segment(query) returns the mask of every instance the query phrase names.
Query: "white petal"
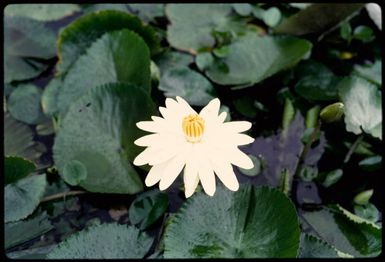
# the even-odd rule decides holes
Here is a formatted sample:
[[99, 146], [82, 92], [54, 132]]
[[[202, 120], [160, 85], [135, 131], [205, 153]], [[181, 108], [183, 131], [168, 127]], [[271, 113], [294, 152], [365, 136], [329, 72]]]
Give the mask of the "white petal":
[[239, 188], [239, 184], [234, 172], [230, 163], [221, 163], [220, 165], [214, 164], [213, 165], [214, 170], [215, 172], [218, 177], [227, 188], [233, 191], [237, 191]]
[[165, 105], [166, 103], [166, 108], [171, 110], [175, 110], [178, 106], [178, 101], [177, 103], [174, 99], [168, 98], [166, 98]]
[[159, 188], [160, 190], [164, 190], [168, 188], [174, 181], [177, 177], [183, 168], [185, 164], [185, 155], [183, 154], [179, 154], [169, 161], [168, 165], [167, 166], [164, 170], [159, 184]]
[[215, 175], [211, 166], [208, 160], [203, 157], [201, 157], [201, 159], [198, 173], [199, 179], [204, 190], [208, 195], [213, 196], [216, 190], [216, 188]]
[[160, 105], [159, 110], [160, 112], [164, 119], [165, 118], [166, 119], [168, 115], [168, 111], [165, 107], [161, 107]]
[[149, 146], [155, 143], [160, 140], [160, 135], [156, 133], [157, 134], [152, 134], [141, 137], [134, 141], [134, 144], [140, 146]]
[[225, 120], [227, 116], [227, 112], [222, 112], [218, 117], [218, 121], [221, 123], [223, 123]]
[[144, 150], [134, 159], [133, 164], [137, 166], [141, 166], [146, 164], [150, 162], [148, 161], [151, 161], [155, 154], [160, 150], [159, 148], [149, 147]]
[[163, 130], [162, 129], [162, 128], [157, 122], [153, 121], [143, 121], [136, 123], [136, 126], [140, 129], [144, 130], [145, 131], [157, 133]]
[[216, 99], [213, 99], [200, 111], [199, 115], [206, 120], [206, 119], [211, 117], [216, 115], [217, 117], [220, 106], [220, 101], [218, 98], [214, 98]]
[[176, 98], [178, 102], [182, 113], [186, 116], [190, 114], [196, 114], [196, 111], [193, 109], [191, 107], [184, 99], [178, 96]]
[[237, 133], [246, 131], [250, 129], [252, 125], [250, 122], [246, 121], [233, 121], [229, 122], [223, 123], [222, 127], [227, 131], [225, 132]]
[[187, 199], [189, 197], [194, 193], [199, 181], [198, 175], [198, 171], [196, 163], [193, 158], [188, 162], [187, 161], [186, 166], [184, 170], [184, 179], [185, 195]]
[[240, 150], [236, 148], [237, 149], [229, 150], [228, 153], [228, 158], [230, 159], [231, 163], [242, 168], [246, 169], [250, 169], [254, 167], [254, 165], [251, 159], [244, 153]]
[[243, 134], [242, 134], [236, 133], [238, 134], [233, 135], [227, 139], [232, 142], [231, 143], [239, 146], [240, 145], [246, 145], [254, 142], [254, 138], [251, 137], [247, 135]]
[[170, 163], [168, 162], [164, 162], [164, 163], [157, 165], [153, 166], [150, 170], [146, 177], [145, 182], [146, 186], [148, 186], [149, 187], [154, 185], [159, 182], [164, 172], [165, 167]]
[[170, 142], [167, 146], [163, 147], [160, 151], [156, 152], [156, 155], [152, 155], [154, 156], [148, 161], [149, 165], [156, 165], [166, 161], [172, 158], [176, 155], [181, 151], [181, 150], [180, 146], [178, 149], [177, 144], [171, 143]]

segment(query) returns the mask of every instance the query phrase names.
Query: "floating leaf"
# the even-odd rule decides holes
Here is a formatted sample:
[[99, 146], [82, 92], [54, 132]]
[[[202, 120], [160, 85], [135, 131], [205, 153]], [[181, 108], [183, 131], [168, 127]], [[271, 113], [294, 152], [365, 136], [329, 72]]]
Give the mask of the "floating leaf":
[[146, 3], [144, 4], [128, 4], [129, 8], [133, 9], [136, 13], [137, 12], [139, 17], [140, 17], [146, 22], [154, 21], [156, 17], [160, 17], [164, 16], [164, 4], [152, 4]]
[[345, 107], [345, 118], [346, 130], [355, 134], [359, 134], [363, 131], [370, 134], [375, 137], [382, 139], [382, 110], [381, 93], [376, 86], [361, 78], [355, 77], [346, 77], [338, 84], [339, 94]]
[[4, 18], [4, 81], [7, 83], [14, 81], [24, 80], [36, 77], [49, 67], [44, 61], [55, 56], [55, 42], [56, 38], [53, 32], [49, 29], [41, 22], [31, 19], [23, 17], [10, 17], [6, 15]]
[[71, 69], [66, 76], [59, 92], [57, 100], [59, 110], [63, 115], [68, 110], [68, 106], [75, 100], [91, 88], [101, 85], [114, 82], [123, 82], [135, 84], [148, 92], [150, 91], [150, 54], [147, 46], [140, 36], [133, 32], [126, 29], [122, 29], [124, 30], [107, 33], [93, 43], [87, 50], [73, 65]]
[[340, 257], [337, 250], [332, 246], [326, 242], [319, 238], [309, 234], [301, 234], [301, 247], [300, 251], [299, 258], [336, 258]]
[[53, 229], [53, 227], [49, 221], [46, 213], [42, 213], [37, 216], [29, 219], [16, 222], [12, 222], [4, 224], [4, 231], [5, 249], [7, 249], [23, 243], [35, 238]]
[[10, 222], [17, 221], [25, 218], [33, 212], [38, 205], [42, 196], [43, 196], [47, 182], [46, 179], [46, 175], [31, 175], [6, 186], [4, 192], [4, 222]]
[[26, 159], [19, 157], [10, 156], [6, 156], [4, 160], [5, 181], [5, 185], [16, 182], [17, 181], [25, 177], [31, 173], [35, 171], [36, 167], [32, 162]]
[[361, 26], [356, 27], [353, 32], [353, 36], [354, 38], [362, 41], [365, 43], [372, 41], [375, 37], [373, 34], [373, 30], [370, 27], [361, 25]]
[[355, 205], [354, 208], [354, 213], [358, 216], [366, 220], [373, 222], [377, 222], [380, 216], [380, 214], [378, 210], [373, 204], [369, 203], [365, 204], [367, 205]]
[[184, 66], [170, 68], [162, 71], [159, 85], [159, 89], [165, 92], [165, 97], [171, 97], [180, 96], [184, 98], [189, 104], [193, 105], [202, 106], [207, 104], [210, 100], [215, 97], [209, 94], [213, 92], [213, 86], [205, 77], [198, 73]]
[[234, 32], [234, 33], [247, 30], [246, 24], [235, 20], [235, 18], [231, 17], [232, 5], [230, 4], [177, 4], [167, 4], [165, 10], [167, 16], [171, 24], [167, 29], [167, 39], [172, 47], [195, 54], [201, 49], [214, 46], [215, 42], [215, 37], [211, 34], [215, 31], [220, 32]]
[[75, 160], [71, 160], [64, 165], [63, 172], [63, 176], [66, 182], [73, 186], [77, 185], [82, 181], [86, 179], [87, 175], [87, 171], [86, 167], [82, 164], [82, 162]]
[[295, 87], [295, 91], [304, 98], [308, 100], [319, 101], [323, 101], [336, 100], [338, 97], [338, 90], [336, 87], [340, 79], [330, 70], [324, 65], [315, 61], [310, 60], [300, 64], [296, 70], [300, 74], [300, 78]]
[[24, 85], [19, 85], [11, 94], [8, 101], [8, 109], [11, 115], [16, 119], [25, 123], [30, 124], [36, 124], [40, 123], [46, 119], [42, 111], [41, 104], [40, 104], [42, 93], [41, 89], [31, 84], [26, 84]]
[[65, 73], [79, 57], [86, 52], [93, 42], [107, 32], [125, 29], [129, 29], [141, 36], [148, 46], [152, 54], [159, 52], [160, 46], [159, 41], [152, 27], [143, 24], [137, 17], [133, 16], [126, 12], [111, 10], [104, 10], [97, 12], [88, 14], [81, 17], [76, 20], [69, 25], [60, 33], [57, 46], [58, 50], [59, 62], [57, 66], [60, 74]]
[[33, 133], [31, 129], [26, 125], [15, 120], [8, 113], [4, 115], [4, 154], [7, 156], [17, 156], [25, 158], [29, 160], [34, 161], [40, 157], [42, 153], [37, 150], [38, 145], [33, 139]]
[[73, 14], [74, 13], [80, 11], [80, 7], [76, 4], [39, 4], [33, 3], [35, 4], [13, 4], [7, 5], [3, 12], [7, 15], [14, 16], [19, 16], [28, 17], [36, 20], [45, 21], [59, 20], [60, 19]]
[[262, 16], [264, 23], [270, 27], [274, 27], [279, 24], [279, 23], [281, 19], [281, 14], [280, 10], [276, 7], [271, 7], [265, 11]]
[[168, 198], [167, 194], [163, 193], [156, 189], [156, 190], [147, 191], [137, 196], [135, 200], [132, 203], [129, 209], [128, 214], [130, 222], [135, 225], [140, 223], [139, 229], [145, 229], [150, 226], [160, 218], [166, 211], [168, 207]]
[[46, 259], [46, 255], [57, 245], [53, 244], [41, 247], [24, 249], [24, 250], [10, 252], [5, 254], [7, 257], [11, 259], [33, 259], [37, 260], [37, 259], [41, 260]]
[[161, 72], [166, 70], [171, 67], [182, 66], [187, 66], [194, 61], [194, 60], [193, 56], [185, 53], [179, 52], [166, 52], [161, 55], [156, 57], [154, 60], [157, 65], [160, 69]]
[[377, 156], [368, 157], [360, 161], [358, 164], [363, 170], [368, 171], [375, 171], [380, 169], [382, 164], [382, 156], [377, 155]]
[[93, 226], [72, 235], [62, 242], [49, 253], [47, 257], [49, 259], [123, 259], [140, 259], [144, 257], [152, 245], [153, 239], [146, 234], [141, 232], [136, 227], [116, 224], [110, 223], [112, 224], [104, 224]]
[[[255, 33], [249, 33], [244, 36], [240, 37], [229, 46], [229, 52], [226, 57], [217, 61], [205, 71], [208, 77], [213, 81], [222, 85], [241, 85], [257, 83], [271, 76], [280, 71], [292, 66], [298, 62], [311, 50], [312, 44], [308, 41], [291, 37], [278, 37], [266, 36], [262, 37]], [[219, 62], [224, 63], [228, 68], [228, 72], [222, 70]]]
[[319, 211], [306, 212], [302, 215], [305, 219], [316, 232], [320, 236], [331, 245], [332, 245], [342, 252], [350, 254], [355, 257], [376, 256], [381, 252], [381, 229], [363, 221], [354, 220], [344, 212], [338, 210], [325, 208]]
[[295, 257], [299, 246], [300, 233], [297, 215], [294, 206], [286, 196], [277, 190], [266, 187], [256, 188], [250, 185], [242, 185], [237, 192], [232, 192], [223, 188], [222, 186], [218, 187], [214, 197], [210, 197], [201, 192], [196, 194], [184, 204], [177, 214], [171, 218], [165, 230], [164, 242], [165, 246], [164, 258], [238, 258]]
[[343, 175], [343, 170], [341, 169], [336, 169], [327, 173], [325, 178], [322, 184], [325, 187], [329, 187], [334, 184], [338, 182]]
[[198, 53], [198, 54], [195, 61], [198, 68], [203, 71], [204, 70], [211, 66], [214, 62], [214, 58], [212, 54], [209, 52], [200, 52], [202, 53]]
[[238, 168], [241, 173], [248, 176], [254, 176], [258, 175], [261, 171], [262, 167], [261, 166], [261, 161], [256, 157], [252, 155], [248, 155], [248, 156], [252, 161], [254, 166], [252, 167], [254, 168], [248, 169]]
[[[137, 122], [149, 119], [151, 115], [155, 115], [154, 105], [148, 93], [141, 88], [128, 84], [116, 83], [92, 88], [84, 95], [71, 105], [67, 114], [63, 120], [62, 125], [56, 137], [53, 149], [54, 155], [54, 161], [59, 173], [63, 175], [65, 165], [69, 162], [75, 160], [80, 162], [86, 167], [87, 175], [85, 180], [80, 181], [79, 185], [89, 191], [96, 192], [131, 194], [137, 193], [143, 189], [142, 182], [130, 162], [143, 149], [133, 144], [133, 141], [145, 133], [136, 127]], [[63, 178], [68, 182], [65, 176]]]
[[251, 14], [250, 13], [252, 12], [252, 6], [250, 4], [246, 3], [241, 3], [237, 4], [232, 4], [232, 6], [237, 13], [242, 16], [246, 16]]
[[323, 3], [317, 3], [311, 5], [300, 11], [294, 15], [283, 21], [275, 30], [276, 33], [284, 34], [297, 35], [302, 35], [312, 33], [316, 33], [325, 31], [331, 28], [362, 8], [364, 4], [340, 4], [333, 3], [329, 4]]
[[41, 100], [41, 104], [43, 112], [48, 116], [52, 116], [53, 115], [59, 111], [58, 106], [58, 95], [63, 84], [62, 79], [58, 77], [55, 77], [47, 84], [42, 94]]
[[382, 62], [381, 60], [377, 60], [372, 64], [360, 65], [356, 65], [355, 64], [353, 73], [371, 82], [380, 86], [382, 85], [382, 76], [381, 72], [382, 66]]

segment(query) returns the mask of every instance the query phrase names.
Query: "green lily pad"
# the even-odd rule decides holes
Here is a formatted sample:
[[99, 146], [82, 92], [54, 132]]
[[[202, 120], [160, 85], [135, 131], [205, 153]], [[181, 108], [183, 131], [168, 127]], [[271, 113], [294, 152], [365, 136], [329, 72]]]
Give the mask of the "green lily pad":
[[19, 16], [28, 17], [37, 20], [43, 21], [47, 21], [58, 20], [67, 16], [71, 15], [76, 12], [80, 11], [80, 7], [76, 4], [39, 4], [33, 3], [35, 4], [13, 4], [7, 5], [3, 12], [7, 15], [14, 16]]
[[250, 185], [242, 185], [237, 192], [232, 192], [219, 186], [213, 198], [201, 193], [197, 193], [183, 205], [178, 213], [171, 218], [165, 230], [164, 243], [165, 247], [164, 258], [247, 258], [296, 257], [299, 247], [300, 233], [298, 220], [295, 208], [289, 199], [278, 190], [266, 187], [256, 188]]
[[164, 16], [164, 4], [154, 4], [146, 3], [144, 4], [128, 4], [129, 8], [131, 8], [133, 11], [138, 13], [138, 15], [143, 21], [147, 22], [154, 21], [155, 17], [160, 17]]
[[59, 111], [58, 106], [58, 95], [63, 84], [63, 82], [61, 78], [60, 77], [56, 77], [50, 80], [50, 81], [45, 87], [41, 97], [41, 104], [43, 112], [48, 116], [52, 116], [53, 115]]
[[381, 239], [381, 229], [367, 222], [356, 219], [353, 219], [350, 214], [333, 208], [324, 208], [320, 211], [304, 212], [303, 217], [317, 233], [323, 239], [331, 245], [343, 252], [354, 256], [355, 257], [377, 256], [381, 251], [382, 242]]
[[6, 15], [4, 18], [4, 81], [8, 83], [15, 81], [30, 79], [37, 76], [47, 69], [48, 67], [45, 60], [52, 58], [56, 55], [55, 44], [56, 38], [53, 32], [45, 26], [42, 22], [24, 17], [11, 17]]
[[4, 224], [4, 231], [5, 249], [7, 249], [20, 244], [24, 243], [41, 235], [53, 229], [53, 227], [50, 222], [46, 213], [44, 212], [35, 217], [29, 219], [16, 222], [12, 222]]
[[358, 64], [354, 66], [354, 70], [353, 73], [379, 86], [383, 85], [382, 84], [382, 76], [381, 72], [382, 68], [382, 62], [381, 60], [377, 60], [372, 64], [358, 65]]
[[26, 159], [19, 157], [10, 156], [6, 156], [4, 160], [5, 181], [5, 185], [16, 182], [17, 181], [27, 176], [31, 173], [35, 171], [36, 167], [32, 162]]
[[87, 175], [87, 171], [86, 167], [82, 164], [82, 162], [76, 160], [72, 160], [68, 162], [64, 166], [63, 170], [63, 174], [65, 181], [66, 181], [71, 185], [78, 185], [81, 181], [86, 179]]
[[166, 211], [168, 207], [168, 195], [156, 189], [149, 191], [145, 192], [137, 196], [135, 200], [132, 203], [128, 211], [128, 216], [131, 224], [135, 225], [140, 223], [139, 228], [143, 230], [150, 226], [160, 218]]
[[376, 222], [377, 222], [380, 216], [380, 214], [378, 210], [375, 205], [371, 204], [372, 203], [367, 203], [367, 204], [363, 206], [361, 205], [355, 205], [354, 208], [354, 213], [358, 216], [364, 219], [375, 223]]
[[73, 65], [71, 69], [67, 74], [57, 96], [58, 108], [62, 116], [65, 114], [72, 102], [85, 93], [89, 89], [101, 85], [114, 82], [123, 82], [135, 84], [150, 93], [150, 54], [147, 46], [141, 37], [137, 34], [127, 29], [122, 29], [124, 30], [107, 33], [93, 43], [89, 48]]
[[187, 66], [194, 61], [194, 60], [193, 56], [185, 53], [179, 52], [170, 51], [162, 54], [154, 59], [155, 62], [160, 69], [162, 71], [166, 70], [170, 67], [183, 66]]
[[162, 71], [159, 85], [159, 89], [165, 92], [165, 97], [171, 97], [180, 96], [184, 98], [190, 105], [205, 106], [208, 102], [214, 98], [211, 94], [214, 90], [212, 84], [203, 76], [187, 67], [183, 66], [179, 66]]
[[344, 20], [348, 17], [362, 8], [364, 4], [355, 3], [355, 4], [332, 3], [328, 4], [322, 3], [315, 3], [305, 8], [294, 15], [283, 21], [275, 30], [276, 33], [284, 34], [297, 35], [302, 35], [312, 33], [316, 33], [325, 31], [331, 28]]
[[[64, 118], [53, 147], [54, 161], [59, 172], [62, 176], [66, 165], [70, 161], [76, 160], [82, 163], [86, 168], [87, 175], [85, 179], [80, 181], [79, 185], [89, 191], [96, 192], [130, 194], [137, 193], [143, 189], [143, 185], [137, 173], [130, 162], [143, 150], [132, 142], [146, 133], [136, 127], [137, 122], [149, 119], [151, 115], [156, 115], [154, 105], [148, 93], [141, 88], [133, 85], [121, 83], [116, 83], [92, 88], [84, 95], [71, 105], [67, 114]], [[68, 181], [64, 175], [64, 180]]]
[[20, 220], [25, 218], [32, 213], [39, 204], [40, 200], [44, 193], [47, 183], [46, 179], [46, 175], [32, 175], [21, 179], [14, 183], [9, 184], [5, 187], [4, 194], [4, 220], [6, 223]]
[[337, 250], [332, 246], [326, 242], [319, 238], [309, 234], [301, 234], [301, 247], [300, 251], [299, 258], [338, 258], [340, 257]]
[[116, 224], [110, 223], [112, 224], [103, 224], [90, 227], [70, 236], [51, 251], [46, 257], [50, 259], [134, 259], [140, 259], [144, 257], [152, 245], [153, 239], [146, 234], [141, 232], [136, 227]]
[[141, 36], [148, 46], [152, 54], [159, 52], [160, 48], [159, 40], [156, 35], [155, 31], [149, 26], [143, 24], [137, 17], [133, 16], [126, 12], [114, 10], [103, 10], [82, 16], [69, 25], [60, 33], [57, 45], [59, 60], [57, 67], [60, 74], [64, 74], [82, 54], [84, 54], [86, 51], [97, 38], [101, 37], [104, 33], [124, 29], [129, 29]]
[[178, 4], [166, 4], [165, 12], [171, 24], [167, 27], [167, 39], [172, 47], [195, 54], [201, 49], [214, 46], [215, 42], [215, 37], [211, 34], [215, 31], [220, 32], [227, 32], [236, 33], [247, 29], [246, 23], [242, 23], [231, 16], [232, 8], [231, 4]]
[[325, 101], [334, 100], [338, 98], [338, 90], [336, 86], [340, 80], [339, 77], [335, 76], [332, 71], [322, 64], [315, 61], [310, 60], [300, 64], [296, 70], [301, 77], [297, 83], [295, 87], [295, 91], [300, 95], [306, 99], [316, 101]]
[[356, 77], [346, 77], [338, 84], [339, 94], [345, 107], [345, 118], [346, 130], [355, 134], [361, 134], [363, 131], [375, 137], [382, 139], [382, 112], [381, 91], [374, 85], [364, 79]]
[[25, 123], [30, 124], [36, 124], [40, 123], [46, 119], [42, 111], [41, 102], [42, 90], [34, 85], [30, 84], [26, 84], [24, 85], [19, 85], [11, 94], [9, 98], [7, 106], [10, 113], [14, 118]]
[[4, 114], [4, 155], [9, 156], [18, 156], [33, 161], [37, 159], [41, 156], [41, 152], [37, 148], [38, 144], [32, 139], [34, 135], [31, 129], [26, 125], [18, 121], [13, 118], [8, 114]]
[[[225, 58], [219, 59], [214, 63], [205, 71], [208, 77], [213, 81], [222, 85], [241, 85], [257, 83], [269, 77], [282, 70], [286, 69], [300, 61], [311, 49], [312, 44], [306, 40], [290, 37], [278, 37], [266, 36], [262, 37], [255, 33], [250, 33], [242, 37], [239, 37], [236, 41], [229, 45], [229, 53]], [[228, 70], [223, 70], [221, 64], [225, 64]]]

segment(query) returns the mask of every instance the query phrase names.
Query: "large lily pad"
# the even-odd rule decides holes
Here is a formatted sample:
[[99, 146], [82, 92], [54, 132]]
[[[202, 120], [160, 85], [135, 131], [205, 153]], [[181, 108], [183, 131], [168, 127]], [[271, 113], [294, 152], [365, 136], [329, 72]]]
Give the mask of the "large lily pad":
[[19, 180], [17, 182], [9, 184], [5, 187], [4, 194], [4, 222], [10, 222], [17, 221], [25, 218], [33, 212], [38, 205], [42, 196], [43, 196], [47, 183], [46, 179], [46, 175], [32, 175]]
[[16, 17], [4, 16], [4, 81], [7, 83], [17, 80], [26, 80], [37, 76], [49, 67], [44, 61], [53, 57], [54, 57], [56, 52], [55, 47], [55, 42], [56, 38], [53, 32], [45, 26], [42, 22], [24, 17]]
[[79, 57], [81, 55], [85, 53], [86, 51], [97, 38], [101, 37], [104, 33], [124, 29], [128, 29], [134, 31], [142, 37], [148, 46], [152, 55], [158, 52], [160, 48], [159, 40], [156, 35], [155, 31], [149, 26], [143, 24], [137, 17], [133, 16], [126, 12], [114, 10], [103, 10], [82, 16], [69, 25], [60, 33], [58, 41], [58, 52], [59, 60], [58, 67], [59, 73], [65, 73]]
[[247, 28], [246, 24], [238, 21], [231, 17], [232, 8], [231, 4], [178, 4], [167, 4], [165, 10], [166, 14], [172, 24], [167, 27], [167, 39], [171, 46], [181, 50], [188, 51], [193, 54], [197, 53], [200, 49], [214, 46], [215, 42], [215, 38], [212, 33], [215, 31], [222, 32], [232, 32], [232, 33], [245, 30]]
[[135, 84], [148, 92], [150, 91], [150, 54], [147, 46], [141, 37], [137, 34], [124, 28], [123, 30], [107, 33], [97, 40], [87, 49], [86, 53], [79, 58], [65, 77], [62, 87], [60, 89], [57, 100], [60, 113], [64, 115], [68, 109], [69, 105], [89, 89], [101, 85], [114, 82], [123, 82]]
[[347, 77], [340, 82], [338, 86], [340, 96], [345, 107], [345, 118], [346, 130], [355, 134], [359, 134], [363, 131], [375, 137], [382, 139], [382, 112], [381, 91], [374, 85], [364, 79], [357, 77]]
[[[95, 192], [133, 194], [143, 190], [143, 185], [137, 173], [130, 162], [143, 149], [133, 144], [133, 141], [145, 133], [138, 129], [135, 124], [145, 119], [149, 119], [151, 115], [155, 115], [154, 105], [148, 93], [141, 88], [132, 85], [121, 83], [116, 83], [92, 88], [84, 95], [70, 106], [68, 113], [63, 120], [53, 148], [54, 160], [60, 174], [63, 174], [66, 165], [71, 161], [75, 160], [80, 162], [86, 167], [86, 179], [79, 181], [79, 185], [90, 191]], [[66, 176], [62, 177], [66, 180]]]
[[256, 188], [250, 185], [242, 185], [237, 192], [232, 192], [220, 186], [216, 192], [215, 197], [209, 197], [202, 192], [198, 193], [188, 200], [176, 215], [172, 217], [165, 231], [164, 241], [165, 249], [164, 258], [247, 258], [296, 257], [299, 246], [300, 232], [296, 211], [290, 200], [280, 191], [266, 187]]
[[153, 239], [146, 234], [141, 232], [136, 228], [132, 226], [113, 224], [101, 224], [101, 225], [90, 227], [71, 236], [62, 242], [49, 253], [47, 258], [52, 259], [136, 259], [140, 259], [144, 257], [150, 248], [153, 241]]
[[293, 35], [301, 35], [326, 31], [339, 23], [344, 20], [348, 17], [362, 8], [365, 4], [354, 3], [356, 4], [329, 3], [331, 4], [321, 3], [313, 4], [300, 11], [294, 15], [283, 21], [275, 30], [276, 33], [288, 34]]
[[226, 57], [216, 60], [206, 71], [207, 76], [213, 81], [222, 85], [244, 85], [257, 83], [273, 75], [278, 72], [296, 64], [311, 50], [312, 44], [306, 40], [290, 37], [278, 37], [266, 36], [262, 37], [255, 33], [249, 33], [244, 36], [239, 38], [234, 42], [228, 46], [229, 49]]
[[22, 16], [31, 18], [36, 20], [45, 21], [59, 20], [60, 19], [70, 15], [80, 10], [79, 5], [75, 4], [35, 4], [37, 3], [31, 4], [22, 4], [13, 4], [7, 5], [4, 11], [6, 15], [15, 16]]
[[4, 169], [5, 173], [4, 177], [5, 183], [6, 185], [12, 183], [13, 183], [25, 177], [34, 171], [35, 171], [36, 167], [32, 162], [26, 159], [19, 157], [11, 156], [7, 156], [4, 160]]

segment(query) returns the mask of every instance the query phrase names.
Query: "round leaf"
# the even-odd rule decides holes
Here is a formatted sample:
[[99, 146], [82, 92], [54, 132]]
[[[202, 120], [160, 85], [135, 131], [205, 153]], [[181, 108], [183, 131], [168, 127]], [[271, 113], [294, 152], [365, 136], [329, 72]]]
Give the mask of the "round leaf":
[[74, 13], [81, 10], [77, 4], [39, 4], [33, 3], [35, 4], [13, 4], [7, 5], [4, 11], [6, 15], [15, 16], [23, 16], [42, 21], [47, 21], [58, 20]]
[[45, 118], [40, 104], [42, 92], [39, 88], [34, 85], [30, 84], [25, 84], [17, 87], [11, 94], [9, 98], [7, 106], [10, 113], [15, 119], [19, 120], [28, 124], [37, 124], [42, 122]]
[[153, 239], [146, 234], [141, 232], [136, 228], [132, 226], [113, 224], [102, 224], [97, 226], [93, 226], [72, 235], [58, 245], [48, 254], [47, 258], [52, 259], [123, 259], [140, 259], [144, 257], [152, 245]]
[[74, 186], [79, 184], [81, 181], [86, 179], [87, 175], [87, 170], [85, 166], [79, 161], [75, 160], [73, 160], [66, 163], [63, 170], [63, 174], [64, 178], [69, 184]]
[[59, 73], [65, 73], [72, 65], [76, 61], [80, 55], [84, 54], [94, 41], [105, 33], [126, 28], [135, 32], [141, 36], [147, 44], [152, 54], [157, 53], [160, 48], [159, 40], [151, 26], [144, 25], [137, 17], [131, 15], [126, 12], [114, 10], [103, 10], [82, 16], [69, 25], [60, 33], [57, 46], [58, 50], [59, 62], [58, 67]]
[[370, 134], [375, 137], [382, 139], [382, 110], [381, 93], [376, 86], [361, 78], [355, 77], [346, 77], [338, 84], [339, 94], [345, 107], [345, 118], [346, 130], [355, 134], [359, 134], [363, 131]]
[[149, 92], [151, 75], [150, 70], [150, 54], [147, 46], [141, 37], [135, 33], [126, 29], [122, 29], [124, 30], [107, 33], [93, 43], [89, 49], [76, 62], [66, 76], [58, 95], [58, 107], [61, 113], [65, 114], [70, 104], [89, 89], [101, 85], [113, 82], [123, 82], [135, 84]]
[[279, 24], [279, 23], [281, 19], [281, 14], [280, 10], [276, 7], [272, 7], [268, 9], [263, 13], [263, 20], [267, 26], [274, 27]]
[[225, 64], [228, 68], [228, 73], [221, 68], [221, 63], [216, 62], [210, 67], [206, 71], [207, 76], [213, 81], [219, 84], [226, 85], [239, 85], [257, 83], [272, 75], [293, 65], [303, 58], [313, 45], [305, 40], [289, 37], [276, 37], [266, 36], [262, 37], [255, 33], [250, 33], [242, 37], [239, 37], [238, 40], [229, 45], [229, 52], [227, 56], [219, 61]]
[[[154, 105], [149, 95], [141, 88], [129, 84], [117, 83], [93, 88], [70, 106], [69, 110], [55, 139], [53, 150], [55, 164], [62, 175], [66, 164], [71, 161], [76, 160], [82, 163], [86, 167], [87, 177], [78, 184], [91, 192], [133, 194], [142, 190], [143, 186], [141, 180], [130, 162], [142, 149], [133, 144], [133, 141], [145, 134], [135, 126], [137, 122], [149, 119], [151, 115], [155, 115]], [[68, 182], [65, 176], [63, 178]]]
[[359, 205], [366, 205], [369, 201], [373, 194], [373, 189], [369, 190], [366, 190], [361, 192], [355, 196], [353, 202]]
[[202, 193], [198, 193], [188, 200], [176, 215], [172, 217], [170, 222], [165, 230], [164, 242], [165, 246], [164, 258], [237, 258], [296, 257], [299, 246], [300, 231], [296, 211], [290, 200], [278, 190], [266, 187], [256, 188], [249, 185], [242, 185], [237, 192], [232, 192], [222, 187], [218, 187], [214, 197], [210, 197]]
[[15, 183], [9, 184], [5, 187], [4, 194], [4, 222], [11, 222], [26, 218], [29, 215], [33, 212], [38, 205], [42, 196], [43, 196], [47, 183], [46, 179], [46, 175], [32, 175], [19, 180]]
[[37, 76], [45, 70], [47, 69], [48, 65], [42, 63], [42, 59], [48, 59], [55, 56], [55, 42], [56, 38], [53, 32], [46, 27], [43, 23], [35, 20], [23, 17], [14, 17], [4, 16], [4, 81], [8, 83], [15, 80], [26, 80]]
[[165, 91], [165, 96], [168, 97], [180, 96], [184, 98], [189, 104], [193, 105], [202, 106], [207, 104], [214, 97], [209, 94], [213, 92], [213, 88], [211, 84], [205, 77], [198, 73], [188, 68], [189, 67], [180, 66], [179, 67], [175, 67], [162, 72], [159, 87], [160, 90]]

